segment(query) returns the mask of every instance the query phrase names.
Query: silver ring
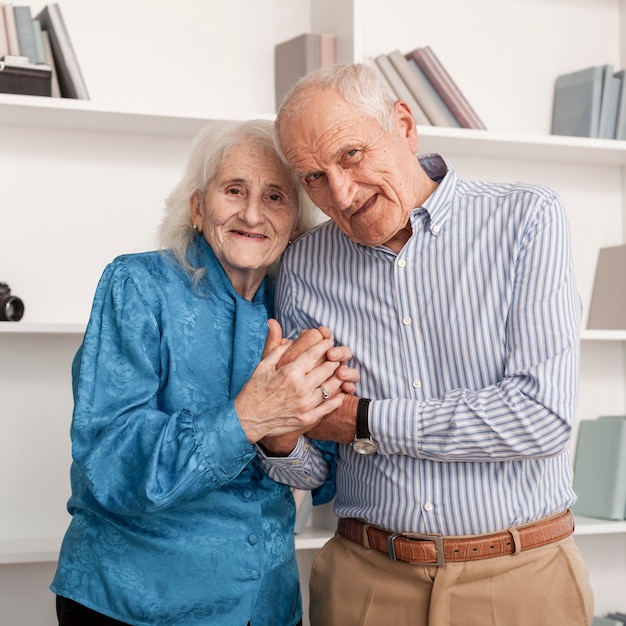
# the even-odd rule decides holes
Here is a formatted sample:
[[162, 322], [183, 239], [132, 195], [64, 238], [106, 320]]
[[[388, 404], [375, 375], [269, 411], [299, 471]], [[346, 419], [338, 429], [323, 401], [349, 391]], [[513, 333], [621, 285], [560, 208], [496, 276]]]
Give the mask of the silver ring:
[[320, 386], [319, 389], [321, 391], [323, 398], [323, 400], [327, 400], [330, 396], [330, 393], [322, 386]]

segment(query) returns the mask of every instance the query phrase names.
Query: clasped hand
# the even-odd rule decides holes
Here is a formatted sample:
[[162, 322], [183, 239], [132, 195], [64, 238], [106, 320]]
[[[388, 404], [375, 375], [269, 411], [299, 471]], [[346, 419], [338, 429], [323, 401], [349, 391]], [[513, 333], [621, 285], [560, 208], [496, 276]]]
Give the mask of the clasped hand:
[[357, 370], [344, 365], [353, 355], [347, 346], [334, 346], [334, 340], [329, 328], [306, 329], [296, 341], [283, 339], [281, 327], [276, 320], [270, 320], [268, 334], [262, 359], [249, 380], [235, 400], [235, 406], [242, 426], [250, 442], [260, 442], [269, 453], [276, 454], [288, 454], [294, 447], [300, 434], [309, 431], [320, 423], [324, 417], [338, 410], [349, 396], [354, 393], [359, 377]]

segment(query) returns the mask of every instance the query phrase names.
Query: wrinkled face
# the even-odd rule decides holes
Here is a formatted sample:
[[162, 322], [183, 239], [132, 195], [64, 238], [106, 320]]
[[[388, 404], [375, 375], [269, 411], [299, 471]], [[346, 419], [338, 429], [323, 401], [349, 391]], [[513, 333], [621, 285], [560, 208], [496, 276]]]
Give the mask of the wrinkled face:
[[416, 155], [418, 142], [415, 124], [409, 112], [403, 104], [396, 101], [393, 132], [387, 132], [372, 118], [366, 115], [357, 107], [345, 101], [336, 91], [312, 92], [304, 111], [291, 120], [284, 120], [279, 129], [279, 139], [285, 155], [312, 201], [342, 229], [353, 241], [369, 245], [385, 244], [397, 251], [408, 238], [406, 228], [412, 209], [418, 204], [419, 193], [416, 174], [417, 162]]
[[293, 233], [296, 217], [297, 195], [290, 178], [276, 157], [270, 157], [259, 149], [247, 145], [234, 147], [208, 185], [202, 199], [197, 193], [191, 201], [192, 220], [211, 247], [238, 292], [243, 295], [243, 291], [256, 290], [271, 264], [279, 258]]

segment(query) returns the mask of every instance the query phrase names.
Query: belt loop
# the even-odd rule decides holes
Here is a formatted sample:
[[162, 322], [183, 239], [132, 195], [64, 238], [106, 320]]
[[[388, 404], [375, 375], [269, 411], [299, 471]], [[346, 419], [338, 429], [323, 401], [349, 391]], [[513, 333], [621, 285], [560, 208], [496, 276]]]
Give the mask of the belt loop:
[[512, 537], [513, 541], [513, 551], [512, 555], [516, 555], [522, 551], [522, 547], [519, 532], [515, 527], [508, 529]]
[[363, 523], [362, 530], [363, 543], [362, 544], [365, 548], [370, 549], [371, 549], [370, 543], [369, 541], [368, 530], [371, 526], [371, 524], [365, 523]]

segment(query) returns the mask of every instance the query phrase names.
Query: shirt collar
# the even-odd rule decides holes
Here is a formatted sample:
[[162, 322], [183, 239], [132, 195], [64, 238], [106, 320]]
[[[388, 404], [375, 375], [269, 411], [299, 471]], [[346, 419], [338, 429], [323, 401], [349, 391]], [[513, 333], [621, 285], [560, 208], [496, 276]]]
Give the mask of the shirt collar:
[[[237, 293], [211, 247], [201, 234], [197, 234], [187, 252], [187, 259], [193, 267], [206, 267], [206, 275], [201, 278], [196, 287], [201, 294], [217, 296], [222, 299], [226, 298], [231, 300], [248, 302]], [[267, 276], [259, 287], [252, 301], [253, 305], [260, 304], [267, 305], [266, 296], [272, 293], [266, 293], [267, 281]]]
[[411, 217], [412, 226], [417, 219], [417, 215], [423, 210], [427, 212], [430, 218], [429, 230], [433, 236], [439, 236], [451, 211], [451, 202], [455, 191], [457, 180], [457, 175], [447, 160], [438, 154], [432, 153], [417, 156], [420, 164], [428, 176], [439, 185], [422, 205], [413, 210]]

